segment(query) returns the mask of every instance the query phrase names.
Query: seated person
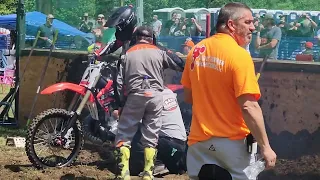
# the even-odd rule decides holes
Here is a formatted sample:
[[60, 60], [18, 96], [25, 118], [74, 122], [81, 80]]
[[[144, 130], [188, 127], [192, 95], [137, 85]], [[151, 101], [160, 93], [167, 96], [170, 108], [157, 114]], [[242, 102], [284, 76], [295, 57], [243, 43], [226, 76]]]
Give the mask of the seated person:
[[176, 52], [176, 55], [180, 56], [184, 56], [188, 54], [189, 52], [194, 46], [195, 45], [191, 38], [187, 38], [185, 42], [183, 43], [185, 44], [182, 44], [183, 49], [182, 50], [183, 52], [182, 53], [178, 52]]
[[300, 41], [301, 47], [293, 52], [291, 56], [291, 60], [296, 60], [296, 55], [300, 54], [309, 55], [314, 55], [313, 44], [312, 42], [308, 42], [302, 41], [301, 43]]

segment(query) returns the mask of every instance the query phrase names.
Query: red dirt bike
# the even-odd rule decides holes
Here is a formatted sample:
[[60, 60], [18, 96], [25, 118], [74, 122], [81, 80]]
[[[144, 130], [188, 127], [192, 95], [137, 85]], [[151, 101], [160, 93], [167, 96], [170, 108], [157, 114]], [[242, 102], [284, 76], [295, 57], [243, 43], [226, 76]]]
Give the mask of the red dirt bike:
[[[54, 108], [46, 110], [34, 118], [27, 131], [26, 145], [25, 150], [30, 161], [36, 168], [63, 167], [70, 165], [75, 161], [83, 146], [85, 137], [93, 143], [101, 144], [106, 141], [112, 141], [114, 137], [112, 137], [112, 130], [117, 128], [112, 126], [116, 124], [117, 120], [111, 115], [116, 103], [114, 98], [113, 79], [117, 61], [97, 61], [93, 56], [89, 56], [88, 61], [88, 66], [85, 71], [79, 84], [65, 82], [54, 84], [41, 91], [41, 94], [52, 94], [56, 92], [68, 90], [75, 92], [75, 95], [68, 109], [60, 109]], [[181, 85], [173, 85], [166, 85], [170, 90], [175, 91], [182, 88]], [[89, 114], [83, 121], [80, 115], [86, 108], [89, 112]], [[39, 146], [44, 146], [44, 149], [37, 151]], [[42, 152], [45, 155], [41, 156]]]

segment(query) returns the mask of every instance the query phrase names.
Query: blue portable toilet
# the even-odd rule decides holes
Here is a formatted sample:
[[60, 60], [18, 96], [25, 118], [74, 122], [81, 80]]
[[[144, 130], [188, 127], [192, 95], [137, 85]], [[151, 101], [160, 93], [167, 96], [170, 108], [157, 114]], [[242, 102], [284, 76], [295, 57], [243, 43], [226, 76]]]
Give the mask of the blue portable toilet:
[[310, 11], [304, 11], [304, 13], [306, 13], [308, 15], [310, 15], [308, 16], [312, 18], [312, 15]]
[[316, 23], [319, 24], [320, 22], [320, 11], [311, 11], [310, 13]]
[[163, 24], [167, 21], [171, 19], [172, 14], [175, 13], [177, 14], [178, 18], [185, 17], [185, 10], [181, 8], [177, 7], [173, 8], [166, 8], [155, 10], [153, 10], [153, 13], [158, 16], [158, 18]]
[[260, 13], [256, 10], [258, 9], [252, 9], [251, 8], [253, 17], [256, 17], [257, 13], [258, 14]]
[[267, 13], [267, 9], [258, 9], [259, 11], [259, 15], [261, 16]]
[[288, 23], [294, 22], [299, 19], [299, 15], [298, 15], [297, 11], [290, 11], [287, 20], [288, 18]]
[[185, 10], [186, 18], [189, 18], [196, 17], [197, 21], [202, 28], [204, 32], [206, 30], [207, 14], [210, 14], [210, 11], [208, 9], [204, 8], [195, 8], [193, 9], [189, 9]]
[[274, 11], [274, 16], [276, 23], [279, 23], [280, 21], [280, 16], [283, 16], [284, 14], [285, 13], [281, 10], [274, 10], [273, 13]]
[[215, 27], [215, 26], [217, 22], [218, 15], [220, 10], [220, 8], [209, 8], [208, 11], [210, 12], [211, 16], [211, 28]]
[[312, 17], [311, 12], [309, 11], [297, 11], [297, 16], [298, 14], [297, 19], [298, 21], [300, 19], [302, 14], [306, 14], [311, 17]]
[[254, 15], [259, 14], [261, 16], [267, 13], [267, 9], [252, 9], [252, 11]]

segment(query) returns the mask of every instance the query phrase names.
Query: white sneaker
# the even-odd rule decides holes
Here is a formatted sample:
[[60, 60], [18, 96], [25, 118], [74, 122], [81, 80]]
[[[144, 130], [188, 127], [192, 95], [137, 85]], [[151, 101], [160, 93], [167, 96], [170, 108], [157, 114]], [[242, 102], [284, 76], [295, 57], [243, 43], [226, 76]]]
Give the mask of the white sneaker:
[[169, 171], [165, 166], [164, 164], [159, 164], [155, 165], [155, 167], [153, 173], [154, 176], [165, 174], [169, 172]]

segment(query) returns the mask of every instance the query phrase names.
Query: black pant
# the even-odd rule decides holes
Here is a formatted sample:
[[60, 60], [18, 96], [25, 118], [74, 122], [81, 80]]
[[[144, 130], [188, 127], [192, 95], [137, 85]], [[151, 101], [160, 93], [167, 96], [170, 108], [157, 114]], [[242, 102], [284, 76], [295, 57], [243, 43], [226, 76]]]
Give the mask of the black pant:
[[[171, 174], [178, 174], [183, 171], [186, 171], [186, 142], [177, 139], [166, 137], [161, 137], [160, 135], [158, 142], [157, 151], [158, 149], [157, 156], [157, 163], [161, 162], [166, 166]], [[143, 171], [144, 165], [144, 148], [141, 143], [140, 138], [141, 140], [141, 133], [139, 129], [135, 135], [131, 144], [131, 153], [129, 162], [130, 174], [134, 176], [138, 175], [139, 173]]]

